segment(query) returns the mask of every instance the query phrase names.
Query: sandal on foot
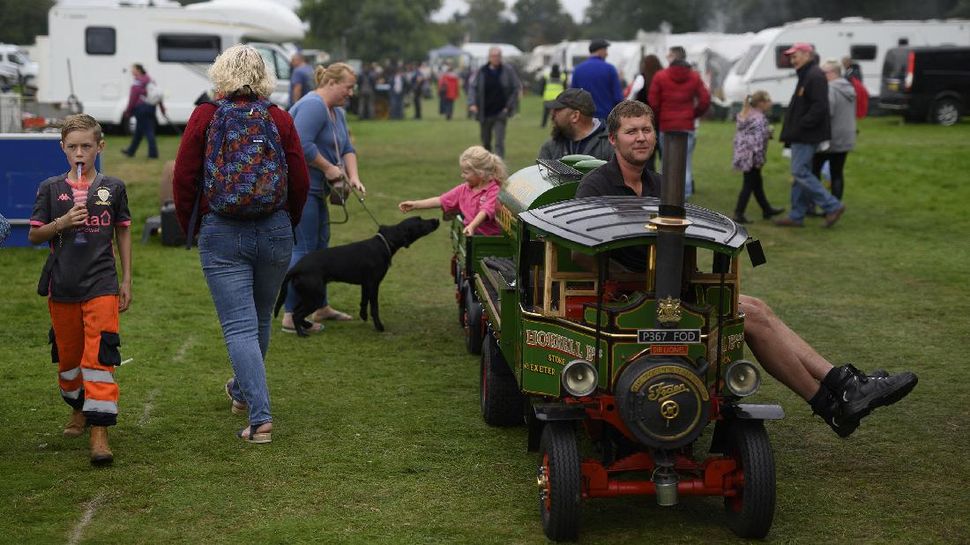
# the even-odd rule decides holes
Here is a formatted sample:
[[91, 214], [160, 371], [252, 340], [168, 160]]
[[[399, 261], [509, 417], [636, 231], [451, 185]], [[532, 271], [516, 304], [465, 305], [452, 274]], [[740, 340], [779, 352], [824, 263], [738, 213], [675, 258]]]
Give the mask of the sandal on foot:
[[[304, 330], [308, 333], [317, 333], [321, 332], [326, 328], [323, 324], [315, 322], [310, 322], [312, 325]], [[294, 326], [281, 325], [281, 332], [295, 334], [296, 330]]]
[[231, 394], [231, 386], [234, 381], [231, 377], [225, 386], [225, 391], [230, 401], [230, 409], [232, 414], [240, 415], [248, 413], [248, 405], [244, 402], [237, 401]]
[[331, 308], [328, 312], [322, 313], [316, 310], [311, 316], [311, 321], [318, 322], [326, 320], [345, 321], [349, 321], [353, 320], [352, 316], [346, 313]]
[[266, 444], [272, 442], [271, 430], [266, 432], [259, 432], [257, 431], [262, 424], [255, 426], [251, 425], [241, 429], [237, 433], [237, 437], [241, 438], [244, 441], [254, 444]]

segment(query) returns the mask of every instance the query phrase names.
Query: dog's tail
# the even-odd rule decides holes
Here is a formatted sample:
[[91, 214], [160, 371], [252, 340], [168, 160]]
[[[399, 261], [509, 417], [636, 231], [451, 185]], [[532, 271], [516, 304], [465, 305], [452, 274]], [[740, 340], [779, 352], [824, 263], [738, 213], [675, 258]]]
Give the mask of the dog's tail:
[[274, 317], [278, 317], [280, 310], [284, 304], [287, 295], [290, 278], [290, 274], [288, 272], [283, 280], [277, 300], [275, 304], [274, 313]]

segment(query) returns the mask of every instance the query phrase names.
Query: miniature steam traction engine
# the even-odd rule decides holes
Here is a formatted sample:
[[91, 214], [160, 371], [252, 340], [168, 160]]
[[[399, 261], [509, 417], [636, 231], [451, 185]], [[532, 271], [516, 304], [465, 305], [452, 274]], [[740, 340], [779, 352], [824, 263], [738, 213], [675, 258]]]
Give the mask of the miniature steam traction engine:
[[[528, 424], [528, 448], [540, 452], [536, 478], [539, 509], [545, 534], [556, 541], [577, 538], [582, 500], [629, 495], [654, 495], [660, 505], [675, 505], [683, 496], [722, 496], [731, 529], [742, 537], [764, 537], [770, 529], [775, 506], [775, 474], [772, 450], [762, 421], [783, 418], [781, 406], [742, 403], [760, 387], [759, 369], [743, 356], [744, 315], [739, 312], [740, 255], [746, 246], [755, 262], [764, 261], [760, 249], [743, 228], [722, 214], [683, 202], [683, 138], [676, 134], [665, 146], [665, 180], [661, 198], [615, 197], [572, 198], [581, 174], [560, 161], [542, 161], [511, 176], [500, 196], [503, 237], [462, 237], [460, 225], [455, 228], [453, 270], [458, 290], [459, 317], [465, 328], [469, 352], [481, 353], [480, 400], [484, 422], [497, 426]], [[708, 453], [699, 456], [693, 447], [709, 424], [714, 424]]]

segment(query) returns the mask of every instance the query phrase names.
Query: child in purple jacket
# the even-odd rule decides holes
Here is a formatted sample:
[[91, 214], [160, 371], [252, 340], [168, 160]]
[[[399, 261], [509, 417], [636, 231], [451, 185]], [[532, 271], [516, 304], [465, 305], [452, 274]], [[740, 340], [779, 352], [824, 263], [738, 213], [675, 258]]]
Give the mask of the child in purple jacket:
[[739, 194], [734, 214], [734, 220], [739, 223], [750, 223], [744, 214], [752, 192], [762, 210], [765, 220], [783, 212], [785, 208], [772, 208], [764, 192], [761, 168], [765, 162], [768, 143], [771, 138], [772, 131], [765, 114], [771, 107], [772, 103], [767, 91], [759, 90], [746, 97], [742, 111], [737, 115], [736, 132], [733, 143], [733, 167], [743, 172], [743, 186]]

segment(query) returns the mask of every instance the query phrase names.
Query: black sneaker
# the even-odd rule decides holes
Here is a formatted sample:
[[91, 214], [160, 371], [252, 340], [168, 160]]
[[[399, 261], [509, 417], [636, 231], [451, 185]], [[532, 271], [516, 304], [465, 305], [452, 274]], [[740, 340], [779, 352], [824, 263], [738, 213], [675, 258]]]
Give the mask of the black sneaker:
[[887, 406], [897, 402], [903, 398], [914, 388], [918, 381], [918, 377], [913, 372], [905, 372], [894, 375], [884, 374], [868, 376], [849, 364], [839, 368], [839, 384], [837, 388], [832, 388], [839, 405], [839, 411], [838, 420], [843, 423], [853, 421], [857, 422], [878, 407]]
[[813, 414], [819, 415], [830, 427], [838, 435], [843, 438], [847, 437], [853, 433], [859, 426], [859, 420], [855, 420], [843, 422], [838, 418], [839, 412], [839, 404], [837, 399], [831, 391], [823, 385], [815, 396], [809, 402], [812, 408]]

